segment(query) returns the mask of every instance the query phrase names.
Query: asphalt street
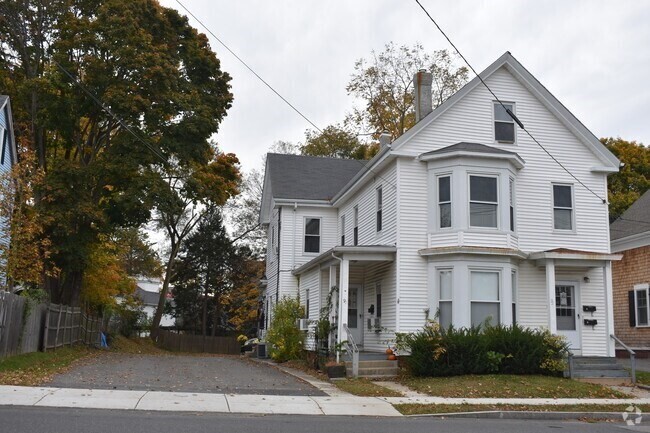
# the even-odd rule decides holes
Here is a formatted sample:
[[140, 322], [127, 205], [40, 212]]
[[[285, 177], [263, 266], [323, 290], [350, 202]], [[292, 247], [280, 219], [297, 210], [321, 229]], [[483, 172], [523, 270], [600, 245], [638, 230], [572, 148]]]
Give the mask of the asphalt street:
[[596, 423], [552, 421], [465, 419], [413, 418], [390, 418], [276, 415], [271, 416], [223, 415], [196, 413], [150, 412], [24, 407], [0, 407], [0, 432], [23, 433], [68, 433], [72, 432], [95, 433], [153, 433], [168, 432], [201, 433], [214, 432], [243, 433], [344, 433], [348, 432], [361, 433], [430, 432], [459, 433], [463, 432], [500, 433], [506, 432], [529, 433], [569, 432], [574, 433], [611, 433], [631, 431], [650, 432], [649, 423], [630, 428], [618, 421], [610, 423]]

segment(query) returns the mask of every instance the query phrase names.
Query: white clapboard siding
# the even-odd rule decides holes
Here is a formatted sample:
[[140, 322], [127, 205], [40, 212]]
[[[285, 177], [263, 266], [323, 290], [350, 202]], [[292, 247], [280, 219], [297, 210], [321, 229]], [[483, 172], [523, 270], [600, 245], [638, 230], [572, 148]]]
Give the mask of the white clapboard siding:
[[548, 317], [548, 304], [549, 304], [546, 287], [546, 278], [545, 269], [537, 267], [534, 262], [522, 261], [518, 267], [518, 280], [516, 305], [517, 313], [516, 322], [522, 326], [534, 328], [544, 328], [548, 329], [549, 325]]
[[[364, 350], [376, 351], [380, 351], [386, 348], [389, 341], [395, 338], [396, 326], [396, 280], [395, 263], [381, 263], [379, 264], [368, 265], [365, 271], [364, 296], [364, 335], [363, 344]], [[366, 312], [370, 305], [375, 304], [375, 289], [377, 281], [381, 284], [382, 298], [382, 303], [381, 332], [377, 332], [366, 327], [367, 319], [371, 316]]]

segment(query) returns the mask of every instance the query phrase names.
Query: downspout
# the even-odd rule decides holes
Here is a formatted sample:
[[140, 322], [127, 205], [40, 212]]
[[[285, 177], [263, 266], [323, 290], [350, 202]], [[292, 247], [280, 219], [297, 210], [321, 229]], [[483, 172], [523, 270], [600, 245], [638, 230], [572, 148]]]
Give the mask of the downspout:
[[[337, 316], [339, 318], [340, 318], [341, 298], [341, 291], [339, 287], [338, 293]], [[337, 256], [336, 256], [334, 252], [331, 253], [331, 254], [333, 258], [339, 261], [339, 266], [341, 266], [343, 261], [343, 259]], [[340, 352], [338, 349], [336, 352], [336, 362], [339, 363]], [[342, 329], [340, 327], [340, 323], [337, 324], [337, 334], [342, 333]], [[337, 319], [338, 323], [341, 321]], [[338, 343], [340, 341], [337, 341], [337, 345]], [[330, 284], [331, 286], [331, 282], [330, 280]], [[340, 288], [340, 283], [339, 286]]]

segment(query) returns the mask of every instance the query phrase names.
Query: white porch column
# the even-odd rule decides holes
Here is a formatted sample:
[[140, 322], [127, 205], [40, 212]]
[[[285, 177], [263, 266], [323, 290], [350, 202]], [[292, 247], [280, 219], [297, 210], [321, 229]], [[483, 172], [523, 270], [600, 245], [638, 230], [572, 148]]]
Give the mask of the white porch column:
[[603, 276], [605, 295], [605, 302], [606, 314], [607, 350], [608, 356], [612, 357], [615, 356], [615, 341], [609, 336], [615, 333], [614, 324], [613, 301], [613, 292], [612, 269], [612, 261], [606, 261], [603, 267]]
[[[329, 285], [327, 289], [326, 297], [329, 297], [330, 292], [333, 286], [338, 286], [337, 277], [337, 266], [333, 265], [329, 267]], [[331, 299], [332, 305], [330, 310], [329, 319], [331, 325], [335, 324], [335, 318], [338, 314], [339, 299]], [[330, 332], [329, 347], [331, 349], [335, 343], [334, 343], [332, 334]]]
[[555, 294], [555, 266], [554, 259], [546, 259], [546, 283], [547, 287], [548, 309], [548, 322], [550, 333], [557, 334], [557, 319], [556, 315]]
[[[348, 307], [349, 285], [349, 259], [343, 258], [340, 263], [340, 269], [339, 300], [338, 318], [337, 337], [337, 343], [339, 344], [343, 341], [348, 339], [343, 329], [343, 326], [348, 324]], [[339, 357], [339, 355], [337, 351], [337, 361]]]
[[500, 312], [501, 320], [501, 324], [508, 326], [511, 326], [513, 322], [512, 311], [512, 305], [513, 301], [512, 296], [512, 267], [510, 265], [503, 267], [502, 283], [501, 304]]

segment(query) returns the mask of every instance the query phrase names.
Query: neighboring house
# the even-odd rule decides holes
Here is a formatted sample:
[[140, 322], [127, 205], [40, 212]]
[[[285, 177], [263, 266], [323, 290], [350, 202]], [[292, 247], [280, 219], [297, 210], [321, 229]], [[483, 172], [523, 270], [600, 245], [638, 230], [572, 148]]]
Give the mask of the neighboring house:
[[[149, 319], [153, 319], [159, 302], [161, 285], [161, 280], [154, 278], [138, 278], [136, 281], [137, 286], [135, 296], [141, 300], [143, 304], [143, 310]], [[171, 316], [166, 314], [162, 316], [160, 327], [171, 327], [175, 326], [175, 319]], [[168, 302], [171, 302], [171, 296], [168, 296]]]
[[650, 283], [650, 191], [647, 191], [619, 218], [610, 225], [612, 251], [623, 254], [623, 259], [613, 265], [614, 315], [616, 334], [625, 344], [638, 351], [645, 356], [650, 356], [650, 299], [649, 295]]
[[[7, 177], [12, 167], [17, 161], [17, 150], [13, 126], [13, 121], [10, 100], [9, 96], [0, 95], [0, 176], [2, 176], [4, 181], [8, 181]], [[9, 221], [5, 218], [0, 218], [0, 242], [4, 247], [8, 247], [10, 242], [10, 236]], [[0, 273], [0, 289], [6, 287], [7, 283], [6, 275]]]
[[481, 77], [554, 157], [586, 186], [581, 185], [519, 128], [476, 77], [436, 109], [431, 109], [431, 75], [420, 71], [415, 78], [416, 125], [391, 143], [383, 135], [380, 152], [369, 162], [288, 155], [268, 154], [259, 220], [268, 232], [267, 267], [263, 298], [266, 325], [272, 320], [274, 305], [284, 296], [299, 296], [309, 319], [317, 320], [332, 285], [339, 288], [335, 301], [338, 341], [353, 339], [366, 351], [383, 351], [395, 332], [415, 332], [436, 315], [442, 324], [465, 327], [486, 322], [548, 329], [567, 338], [575, 355], [614, 356], [611, 261], [621, 257], [610, 254], [608, 207], [599, 197], [607, 198], [607, 174], [618, 171], [619, 160], [508, 52], [481, 73]]

